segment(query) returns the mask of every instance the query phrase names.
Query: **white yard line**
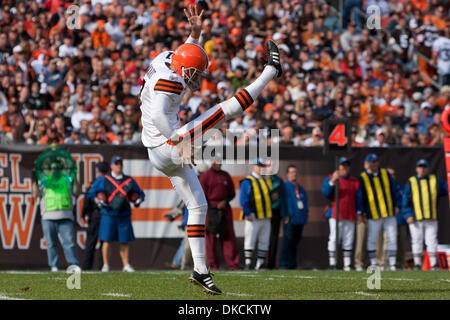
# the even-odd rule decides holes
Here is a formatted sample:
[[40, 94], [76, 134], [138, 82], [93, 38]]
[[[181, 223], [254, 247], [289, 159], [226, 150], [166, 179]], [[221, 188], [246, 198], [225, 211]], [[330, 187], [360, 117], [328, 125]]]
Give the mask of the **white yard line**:
[[348, 294], [354, 294], [366, 296], [379, 296], [378, 294], [374, 294], [361, 291], [357, 291], [355, 292], [348, 292]]
[[0, 273], [15, 274], [24, 274], [31, 275], [44, 274], [48, 274], [50, 273], [50, 269], [48, 272], [36, 271], [4, 271], [0, 272]]
[[115, 297], [131, 297], [131, 294], [127, 294], [115, 293], [103, 293], [100, 295]]
[[240, 293], [226, 292], [225, 295], [237, 296], [246, 297], [254, 296], [255, 295], [244, 293]]
[[2, 293], [0, 293], [0, 300], [32, 300], [30, 299], [18, 298], [12, 297], [5, 295]]

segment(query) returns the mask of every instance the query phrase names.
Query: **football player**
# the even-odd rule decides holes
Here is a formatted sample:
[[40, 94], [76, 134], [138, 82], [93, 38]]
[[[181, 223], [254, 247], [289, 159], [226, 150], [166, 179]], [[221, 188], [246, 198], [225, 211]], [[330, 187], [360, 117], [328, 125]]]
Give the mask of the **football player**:
[[268, 40], [266, 45], [267, 53], [267, 63], [261, 75], [251, 84], [240, 91], [233, 97], [211, 108], [193, 121], [180, 128], [178, 116], [179, 108], [187, 86], [193, 91], [199, 90], [202, 79], [206, 74], [208, 65], [208, 56], [204, 50], [199, 44], [202, 22], [203, 9], [199, 14], [196, 7], [190, 6], [185, 12], [191, 27], [191, 33], [186, 42], [173, 51], [162, 52], [152, 61], [146, 74], [140, 96], [143, 128], [142, 133], [142, 142], [148, 149], [149, 159], [155, 167], [169, 177], [172, 184], [186, 205], [189, 211], [188, 223], [186, 229], [194, 263], [194, 269], [189, 280], [199, 285], [207, 292], [213, 294], [221, 294], [221, 290], [214, 284], [205, 261], [205, 221], [207, 209], [207, 202], [197, 176], [191, 165], [193, 161], [192, 144], [195, 139], [201, 138], [210, 129], [217, 128], [227, 120], [241, 115], [244, 110], [249, 107], [267, 84], [273, 79], [282, 76], [282, 70], [278, 47], [273, 41]]

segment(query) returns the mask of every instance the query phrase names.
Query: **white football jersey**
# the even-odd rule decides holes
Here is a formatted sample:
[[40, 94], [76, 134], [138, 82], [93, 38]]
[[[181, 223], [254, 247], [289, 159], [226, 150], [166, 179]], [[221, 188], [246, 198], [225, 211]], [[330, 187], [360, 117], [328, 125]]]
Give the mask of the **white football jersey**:
[[438, 64], [438, 69], [440, 74], [447, 75], [445, 74], [450, 74], [450, 39], [444, 37], [440, 37], [434, 41], [433, 44], [432, 50], [437, 53], [438, 61], [437, 66]]
[[157, 95], [166, 95], [170, 99], [170, 104], [165, 110], [165, 116], [172, 132], [180, 127], [178, 114], [181, 102], [186, 90], [186, 84], [183, 78], [169, 68], [173, 51], [166, 51], [161, 53], [152, 61], [144, 78], [145, 83], [141, 91], [141, 105], [140, 107], [142, 115], [141, 119], [143, 128], [142, 133], [142, 141], [145, 147], [156, 147], [166, 142], [169, 139], [161, 133], [159, 129], [155, 126], [154, 122], [158, 121], [158, 117], [155, 117], [157, 107], [154, 102], [155, 102]]

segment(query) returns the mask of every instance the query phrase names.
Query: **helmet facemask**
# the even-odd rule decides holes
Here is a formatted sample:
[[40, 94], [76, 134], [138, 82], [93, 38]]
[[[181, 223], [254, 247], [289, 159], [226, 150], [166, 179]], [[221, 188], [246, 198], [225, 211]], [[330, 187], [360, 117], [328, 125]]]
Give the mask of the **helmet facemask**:
[[200, 90], [202, 81], [203, 78], [207, 76], [207, 72], [205, 72], [193, 67], [187, 68], [181, 67], [182, 72], [182, 76], [185, 81], [187, 85], [192, 91], [196, 91]]

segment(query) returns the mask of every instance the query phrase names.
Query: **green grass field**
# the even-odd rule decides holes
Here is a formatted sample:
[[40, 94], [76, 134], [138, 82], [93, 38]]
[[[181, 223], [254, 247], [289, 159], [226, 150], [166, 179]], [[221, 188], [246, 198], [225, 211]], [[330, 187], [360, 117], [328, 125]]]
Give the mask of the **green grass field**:
[[337, 299], [350, 300], [361, 299], [368, 300], [423, 299], [441, 299], [450, 300], [450, 272], [440, 271], [429, 272], [411, 271], [381, 272], [381, 290], [368, 290], [367, 279], [372, 275], [365, 272], [321, 271], [218, 271], [214, 273], [215, 284], [225, 293], [219, 296], [207, 295], [197, 286], [188, 281], [189, 271], [154, 271], [130, 273], [114, 272], [107, 273], [91, 272], [82, 273], [80, 279], [80, 289], [67, 289], [67, 279], [72, 275], [62, 272], [52, 273], [48, 272], [0, 271], [0, 300], [30, 299], [53, 300], [87, 299], [92, 300], [114, 299], [125, 300], [223, 300], [306, 300]]

